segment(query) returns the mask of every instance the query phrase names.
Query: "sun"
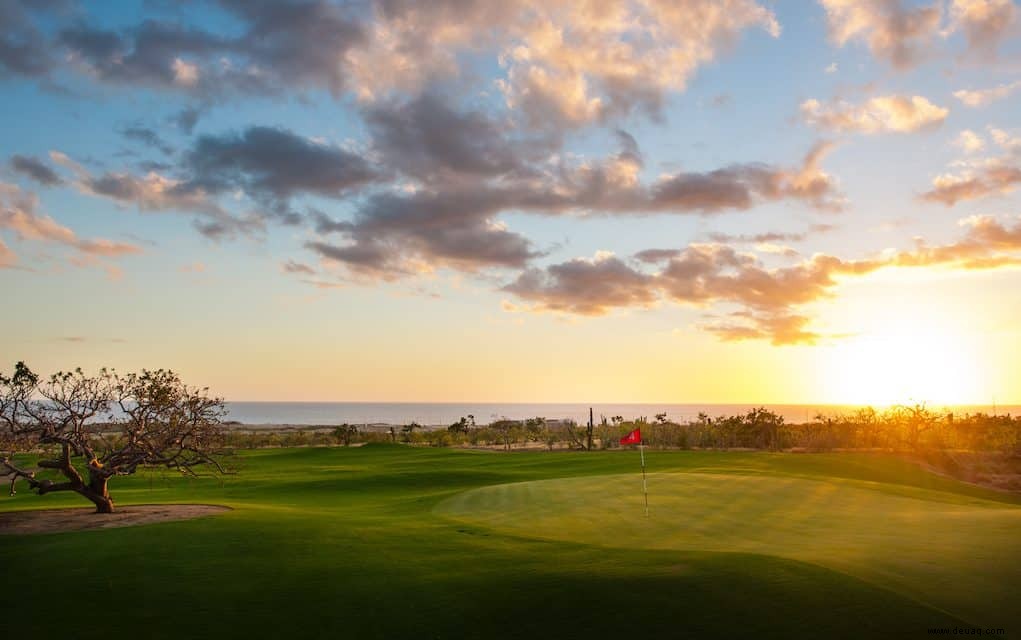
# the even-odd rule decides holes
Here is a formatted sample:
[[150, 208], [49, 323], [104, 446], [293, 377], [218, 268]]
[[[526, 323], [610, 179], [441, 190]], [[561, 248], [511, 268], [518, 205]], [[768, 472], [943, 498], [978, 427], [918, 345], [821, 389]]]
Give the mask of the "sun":
[[928, 326], [903, 326], [852, 337], [835, 349], [829, 362], [828, 395], [841, 404], [881, 406], [922, 403], [932, 406], [948, 406], [980, 403], [983, 396], [983, 377], [979, 365], [980, 358], [973, 340], [964, 332], [956, 328]]

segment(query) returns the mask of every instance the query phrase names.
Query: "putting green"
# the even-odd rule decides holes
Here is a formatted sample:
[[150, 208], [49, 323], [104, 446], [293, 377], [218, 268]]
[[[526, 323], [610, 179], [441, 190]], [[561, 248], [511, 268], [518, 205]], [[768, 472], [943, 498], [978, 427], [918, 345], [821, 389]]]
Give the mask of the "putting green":
[[662, 473], [649, 475], [650, 517], [644, 517], [640, 476], [611, 475], [536, 481], [484, 487], [461, 493], [437, 505], [436, 514], [518, 536], [636, 549], [731, 551], [777, 556], [814, 563], [872, 582], [948, 612], [980, 627], [1005, 627], [1010, 633], [1021, 628], [1021, 614], [1015, 590], [1021, 583], [1021, 507], [944, 492], [849, 480], [815, 480], [778, 476], [686, 473]]

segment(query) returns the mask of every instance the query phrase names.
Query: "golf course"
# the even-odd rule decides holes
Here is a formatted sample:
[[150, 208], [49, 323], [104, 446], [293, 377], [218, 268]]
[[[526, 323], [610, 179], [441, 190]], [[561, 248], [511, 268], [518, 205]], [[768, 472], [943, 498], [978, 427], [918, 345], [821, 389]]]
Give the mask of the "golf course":
[[[0, 562], [8, 588], [0, 606], [4, 638], [109, 637], [112, 631], [153, 638], [292, 636], [369, 638], [807, 637], [924, 636], [933, 628], [1005, 629], [998, 637], [1016, 637], [1021, 624], [1015, 591], [1021, 580], [1021, 497], [957, 482], [894, 456], [859, 453], [811, 454], [693, 451], [648, 453], [649, 516], [645, 516], [638, 452], [497, 452], [371, 444], [365, 446], [243, 450], [230, 461], [237, 474], [197, 479], [143, 472], [111, 482], [110, 492], [118, 507], [171, 503], [221, 505], [231, 510], [190, 520], [84, 531], [0, 536]], [[26, 491], [0, 501], [0, 513], [89, 506], [74, 494], [35, 495]]]

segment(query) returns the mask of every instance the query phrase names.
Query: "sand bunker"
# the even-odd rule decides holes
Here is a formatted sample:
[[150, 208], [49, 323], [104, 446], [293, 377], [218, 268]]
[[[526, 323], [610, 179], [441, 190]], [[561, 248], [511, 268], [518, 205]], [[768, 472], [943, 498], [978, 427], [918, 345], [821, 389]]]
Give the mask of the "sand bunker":
[[189, 504], [167, 504], [165, 505], [136, 505], [117, 507], [114, 514], [96, 514], [93, 508], [79, 508], [23, 511], [0, 513], [0, 534], [28, 534], [51, 533], [123, 527], [190, 519], [207, 516], [229, 511], [228, 507], [213, 505]]

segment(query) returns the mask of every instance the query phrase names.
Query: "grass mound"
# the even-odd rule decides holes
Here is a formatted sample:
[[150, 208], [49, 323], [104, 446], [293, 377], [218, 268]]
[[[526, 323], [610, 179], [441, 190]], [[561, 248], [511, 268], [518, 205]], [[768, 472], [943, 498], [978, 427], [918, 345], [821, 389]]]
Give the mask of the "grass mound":
[[438, 513], [508, 534], [616, 547], [753, 553], [810, 562], [884, 586], [979, 624], [1021, 628], [1021, 616], [1015, 607], [1016, 595], [1006, 586], [1021, 585], [1021, 536], [1021, 507], [956, 494], [849, 480], [814, 480], [792, 477], [722, 474], [676, 473], [650, 475], [651, 516], [644, 517], [640, 480], [636, 474], [550, 480], [487, 487], [463, 493], [440, 504]]

